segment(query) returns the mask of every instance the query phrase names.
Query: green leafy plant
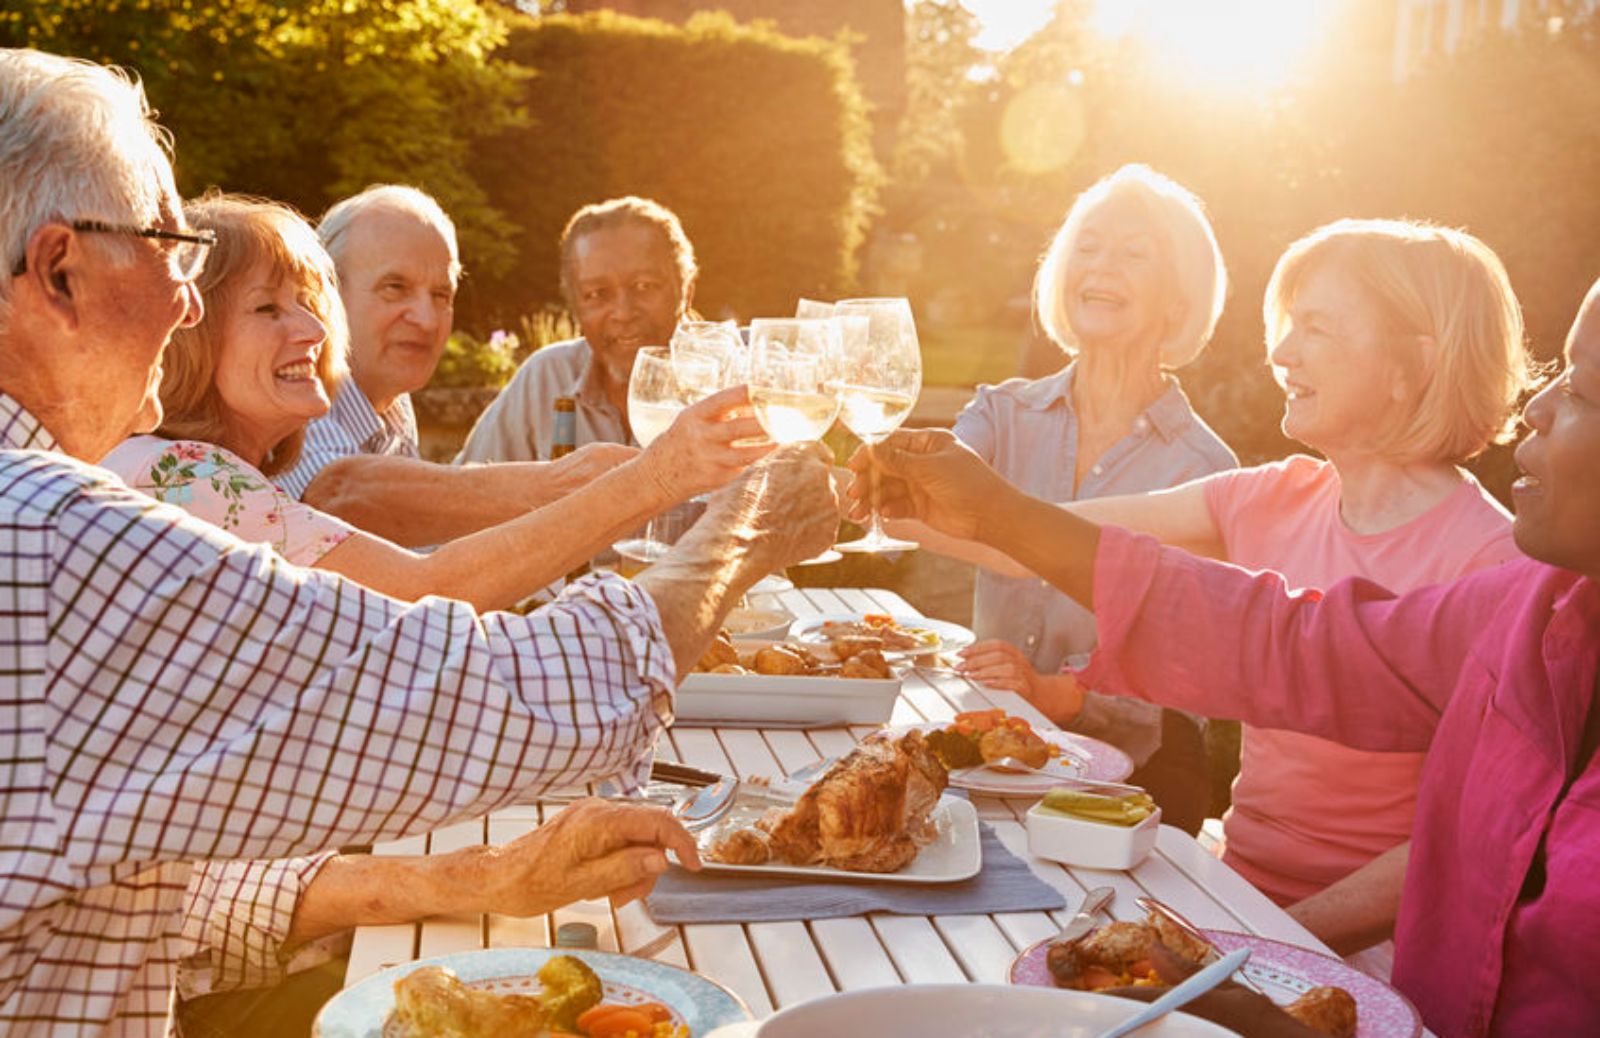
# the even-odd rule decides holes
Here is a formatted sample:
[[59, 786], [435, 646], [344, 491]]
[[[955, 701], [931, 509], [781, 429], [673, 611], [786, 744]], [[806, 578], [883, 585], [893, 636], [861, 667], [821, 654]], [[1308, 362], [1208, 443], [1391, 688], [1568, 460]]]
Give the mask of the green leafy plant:
[[480, 387], [497, 389], [504, 386], [515, 373], [518, 365], [519, 337], [513, 333], [497, 330], [486, 339], [479, 340], [467, 332], [457, 331], [450, 336], [428, 388], [451, 388]]

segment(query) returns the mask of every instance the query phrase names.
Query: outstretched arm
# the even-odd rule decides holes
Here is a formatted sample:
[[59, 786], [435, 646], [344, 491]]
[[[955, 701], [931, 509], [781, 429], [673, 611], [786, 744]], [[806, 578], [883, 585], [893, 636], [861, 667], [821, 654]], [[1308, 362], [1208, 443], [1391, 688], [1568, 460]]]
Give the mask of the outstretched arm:
[[591, 444], [558, 461], [466, 466], [443, 465], [399, 456], [355, 455], [333, 460], [320, 471], [300, 497], [305, 503], [395, 544], [413, 547], [437, 545], [517, 518], [534, 509], [564, 497], [639, 454], [637, 448], [616, 444]]
[[[1114, 525], [1149, 534], [1166, 544], [1206, 557], [1222, 558], [1224, 549], [1220, 532], [1207, 505], [1203, 478], [1165, 490], [1056, 503], [1059, 509], [1099, 525]], [[1006, 577], [1024, 578], [1039, 576], [1012, 557], [988, 545], [949, 536], [917, 520], [891, 520], [886, 526], [891, 535], [913, 539], [925, 549], [973, 563]]]
[[[896, 434], [875, 449], [885, 515], [916, 517], [953, 536], [978, 540], [1011, 556], [1098, 615], [1100, 644], [1083, 681], [1099, 691], [1150, 698], [1181, 709], [1315, 734], [1368, 750], [1420, 750], [1426, 748], [1477, 633], [1492, 625], [1499, 595], [1480, 592], [1473, 579], [1397, 597], [1369, 582], [1349, 579], [1321, 592], [1288, 593], [1281, 578], [1200, 560], [1113, 528], [1107, 530], [1018, 492], [945, 431], [920, 430]], [[868, 463], [860, 453], [851, 463], [858, 472]]]
[[[685, 410], [674, 424], [651, 448], [563, 498], [511, 521], [455, 540], [428, 554], [415, 553], [377, 537], [356, 534], [328, 552], [317, 564], [394, 597], [415, 601], [429, 593], [468, 601], [480, 610], [507, 608], [568, 572], [656, 514], [695, 493], [717, 487], [771, 449], [769, 444], [734, 445], [762, 435], [756, 419], [735, 414], [747, 403], [742, 387], [710, 397]], [[466, 471], [495, 475], [494, 469], [525, 467], [511, 464]]]

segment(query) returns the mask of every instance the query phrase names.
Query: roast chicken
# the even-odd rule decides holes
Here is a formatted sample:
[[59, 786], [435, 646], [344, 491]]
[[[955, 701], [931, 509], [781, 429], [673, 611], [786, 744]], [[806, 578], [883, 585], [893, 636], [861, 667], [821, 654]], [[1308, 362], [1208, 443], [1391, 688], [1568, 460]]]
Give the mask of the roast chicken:
[[761, 864], [772, 861], [878, 873], [895, 871], [912, 862], [921, 847], [937, 836], [930, 816], [947, 784], [947, 773], [920, 732], [912, 731], [898, 737], [870, 736], [813, 783], [792, 807], [771, 809], [750, 828], [740, 828], [721, 834], [708, 848], [712, 859], [732, 864]]

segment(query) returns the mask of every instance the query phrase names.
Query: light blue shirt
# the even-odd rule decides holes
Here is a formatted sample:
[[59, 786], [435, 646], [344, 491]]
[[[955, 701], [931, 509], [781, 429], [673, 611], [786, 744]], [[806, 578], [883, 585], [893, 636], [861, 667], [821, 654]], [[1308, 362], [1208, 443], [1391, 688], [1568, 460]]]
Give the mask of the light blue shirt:
[[[1047, 501], [1060, 502], [1162, 489], [1238, 465], [1234, 453], [1194, 412], [1174, 377], [1169, 378], [1169, 389], [1136, 419], [1132, 431], [1103, 454], [1086, 473], [1082, 485], [1074, 488], [1078, 446], [1078, 420], [1071, 402], [1075, 363], [1052, 376], [1036, 380], [1012, 379], [998, 385], [980, 386], [974, 399], [957, 418], [953, 432], [1009, 481], [1031, 495]], [[1019, 646], [1040, 673], [1053, 673], [1095, 647], [1093, 615], [1040, 578], [1011, 579], [980, 568], [975, 582], [974, 627], [978, 638], [999, 638]], [[1160, 708], [1145, 702], [1092, 695], [1070, 727], [1118, 744], [1142, 764], [1160, 743]]]

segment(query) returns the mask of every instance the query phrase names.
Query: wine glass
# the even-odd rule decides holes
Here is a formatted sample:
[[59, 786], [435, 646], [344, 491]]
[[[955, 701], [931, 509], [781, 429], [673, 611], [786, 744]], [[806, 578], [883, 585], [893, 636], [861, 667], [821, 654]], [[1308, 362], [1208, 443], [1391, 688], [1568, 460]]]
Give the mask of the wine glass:
[[[811, 319], [775, 318], [753, 320], [750, 327], [751, 345], [748, 383], [751, 402], [759, 422], [771, 439], [782, 444], [819, 439], [829, 430], [839, 412], [840, 402], [834, 387], [840, 332], [839, 322], [832, 318]], [[799, 564], [808, 565], [836, 561], [840, 556], [830, 549]]]
[[671, 340], [671, 355], [675, 374], [686, 399], [692, 401], [700, 399], [721, 389], [743, 383], [748, 369], [748, 353], [735, 321], [689, 321], [679, 322]]
[[[902, 297], [841, 300], [833, 307], [842, 332], [835, 384], [841, 403], [841, 418], [846, 427], [866, 444], [869, 452], [900, 425], [909, 414], [919, 394], [921, 382], [920, 347], [909, 303]], [[838, 551], [855, 552], [903, 551], [918, 548], [916, 542], [885, 535], [878, 511], [878, 480], [873, 467], [868, 530], [862, 537], [835, 546]]]
[[834, 319], [756, 319], [751, 322], [751, 360], [748, 380], [751, 405], [768, 436], [779, 444], [821, 439], [838, 415], [841, 402], [833, 385], [839, 344], [839, 325]]
[[[682, 389], [676, 375], [670, 347], [650, 346], [641, 348], [636, 352], [628, 387], [628, 419], [635, 438], [642, 447], [647, 447], [669, 428], [686, 405]], [[615, 548], [624, 559], [649, 565], [665, 554], [670, 546], [656, 540], [657, 518], [653, 516], [646, 524], [643, 539], [632, 538], [619, 543]]]

